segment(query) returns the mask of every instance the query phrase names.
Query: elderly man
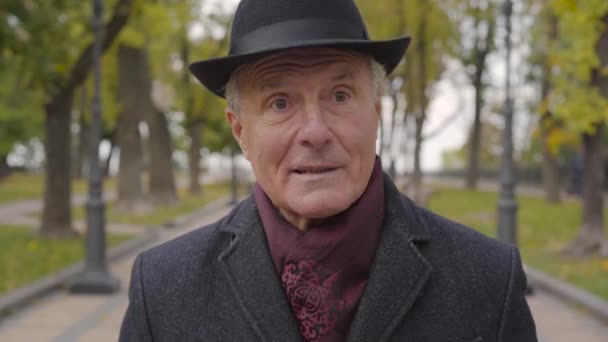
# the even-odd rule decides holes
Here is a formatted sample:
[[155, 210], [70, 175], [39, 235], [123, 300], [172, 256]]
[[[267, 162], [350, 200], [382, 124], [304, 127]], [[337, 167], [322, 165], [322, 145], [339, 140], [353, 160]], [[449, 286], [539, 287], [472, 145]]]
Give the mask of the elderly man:
[[246, 158], [251, 162], [257, 181], [253, 196], [241, 203], [226, 218], [138, 255], [133, 268], [129, 298], [130, 302], [121, 331], [121, 341], [510, 341], [524, 342], [536, 340], [534, 323], [525, 298], [525, 278], [517, 250], [418, 207], [399, 192], [382, 171], [379, 158], [375, 154], [376, 137], [381, 109], [381, 85], [386, 75], [398, 65], [409, 43], [409, 38], [380, 41], [371, 41], [353, 0], [241, 0], [232, 25], [230, 56], [194, 63], [190, 70], [209, 90], [227, 99], [226, 117]]

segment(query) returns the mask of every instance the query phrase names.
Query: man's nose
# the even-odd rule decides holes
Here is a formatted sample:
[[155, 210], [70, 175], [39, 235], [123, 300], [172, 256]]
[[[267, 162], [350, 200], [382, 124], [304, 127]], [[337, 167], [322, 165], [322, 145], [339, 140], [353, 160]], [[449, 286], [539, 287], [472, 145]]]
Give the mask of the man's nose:
[[332, 136], [332, 132], [327, 124], [325, 115], [321, 106], [319, 103], [311, 103], [305, 107], [305, 111], [301, 128], [298, 134], [299, 143], [307, 147], [318, 148], [322, 147], [329, 143]]

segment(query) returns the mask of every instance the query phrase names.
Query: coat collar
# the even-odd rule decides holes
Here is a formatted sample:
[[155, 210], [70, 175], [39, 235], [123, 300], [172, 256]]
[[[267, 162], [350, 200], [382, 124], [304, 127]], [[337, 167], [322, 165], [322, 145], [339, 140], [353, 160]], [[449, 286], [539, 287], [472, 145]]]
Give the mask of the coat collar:
[[382, 237], [376, 253], [368, 281], [349, 331], [348, 342], [363, 341], [386, 341], [398, 326], [419, 296], [431, 273], [432, 267], [417, 249], [415, 242], [424, 242], [430, 240], [430, 234], [414, 203], [408, 198], [400, 194], [390, 179], [385, 174], [385, 214]]
[[[430, 233], [412, 201], [399, 193], [390, 179], [385, 174], [384, 178], [385, 196], [385, 215], [382, 235], [370, 273], [367, 285], [351, 324], [348, 341], [384, 341], [390, 336], [419, 296], [433, 269], [416, 247], [415, 242], [424, 242], [430, 240]], [[260, 340], [277, 341], [301, 341], [298, 326], [285, 295], [271, 257], [260, 218], [257, 211], [254, 200], [251, 196], [237, 207], [221, 227], [221, 231], [231, 234], [231, 243], [219, 257], [222, 270], [230, 285], [240, 306], [254, 331]]]
[[219, 260], [223, 273], [227, 278], [242, 311], [249, 322], [251, 328], [261, 341], [301, 341], [298, 325], [285, 295], [270, 254], [261, 221], [252, 196], [238, 206], [220, 230], [232, 234], [232, 239], [228, 248], [220, 255]]

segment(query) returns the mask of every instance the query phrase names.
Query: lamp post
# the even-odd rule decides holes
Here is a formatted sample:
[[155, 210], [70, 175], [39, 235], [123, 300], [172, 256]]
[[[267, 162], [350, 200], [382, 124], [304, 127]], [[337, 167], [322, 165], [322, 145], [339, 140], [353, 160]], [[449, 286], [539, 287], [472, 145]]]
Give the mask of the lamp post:
[[515, 174], [513, 158], [513, 103], [511, 91], [511, 59], [512, 45], [511, 38], [512, 28], [511, 19], [513, 8], [512, 0], [507, 0], [504, 4], [504, 11], [506, 30], [506, 38], [505, 40], [507, 53], [506, 68], [506, 94], [504, 119], [505, 125], [504, 129], [503, 152], [502, 166], [500, 175], [501, 189], [498, 204], [498, 219], [497, 236], [499, 240], [515, 245], [517, 244], [516, 227], [516, 216], [518, 206], [515, 197]]
[[101, 118], [100, 83], [101, 79], [100, 64], [103, 30], [102, 17], [103, 9], [102, 0], [93, 0], [93, 28], [95, 36], [93, 51], [94, 94], [92, 102], [92, 121], [91, 121], [89, 154], [90, 158], [89, 177], [89, 186], [87, 210], [86, 259], [84, 272], [79, 275], [70, 286], [70, 292], [75, 293], [89, 294], [112, 293], [117, 291], [120, 283], [108, 273], [105, 251], [105, 222], [101, 167], [99, 163], [99, 144], [101, 140], [102, 122]]

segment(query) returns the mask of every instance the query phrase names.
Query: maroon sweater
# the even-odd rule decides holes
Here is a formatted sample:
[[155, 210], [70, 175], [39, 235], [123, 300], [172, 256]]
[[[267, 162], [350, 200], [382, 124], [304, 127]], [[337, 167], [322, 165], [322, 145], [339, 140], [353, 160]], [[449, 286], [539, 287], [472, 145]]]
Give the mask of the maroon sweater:
[[380, 238], [384, 213], [384, 199], [383, 176], [380, 162], [377, 158], [368, 186], [362, 195], [351, 207], [305, 232], [300, 231], [281, 216], [258, 184], [255, 188], [254, 196], [265, 231], [269, 247], [277, 272], [280, 277], [293, 312], [300, 325], [300, 332], [304, 341], [344, 341], [368, 278], [370, 269]]

